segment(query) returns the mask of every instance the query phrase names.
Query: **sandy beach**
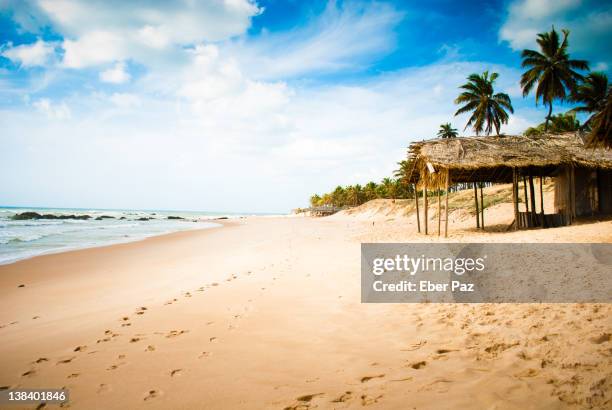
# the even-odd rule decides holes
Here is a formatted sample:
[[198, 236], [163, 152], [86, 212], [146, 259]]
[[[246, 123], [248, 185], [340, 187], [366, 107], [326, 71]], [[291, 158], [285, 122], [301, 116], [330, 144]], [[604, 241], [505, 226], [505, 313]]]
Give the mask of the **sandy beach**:
[[[294, 217], [250, 218], [224, 222], [224, 227], [164, 235], [137, 242], [42, 256], [0, 267], [0, 386], [39, 388], [69, 388], [71, 409], [171, 408], [176, 409], [271, 408], [286, 409], [341, 408], [607, 408], [612, 400], [611, 306], [607, 304], [360, 304], [359, 259], [360, 242], [441, 241], [435, 236], [415, 235], [412, 217], [385, 217], [363, 220], [352, 214], [325, 218]], [[557, 229], [511, 232], [476, 233], [469, 218], [446, 240], [466, 242], [612, 242], [612, 221], [590, 222]], [[489, 220], [503, 219], [508, 204], [499, 204], [488, 213]]]

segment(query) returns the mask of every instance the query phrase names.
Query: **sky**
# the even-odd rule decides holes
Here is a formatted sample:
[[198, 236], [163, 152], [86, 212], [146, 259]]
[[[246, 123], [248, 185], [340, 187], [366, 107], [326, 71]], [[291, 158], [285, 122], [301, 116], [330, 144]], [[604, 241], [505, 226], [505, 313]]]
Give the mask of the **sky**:
[[[454, 101], [467, 75], [488, 70], [500, 73], [496, 90], [510, 94], [515, 111], [501, 132], [516, 134], [543, 121], [547, 109], [536, 105], [534, 95], [523, 98], [519, 85], [521, 49], [536, 47], [535, 35], [553, 27], [570, 29], [570, 56], [588, 60], [592, 69], [608, 72], [612, 64], [612, 2], [577, 0], [528, 0], [459, 2], [454, 0], [406, 1], [194, 0], [172, 1], [58, 0], [0, 0], [0, 205], [95, 208], [192, 210], [232, 212], [284, 212], [308, 204], [309, 196], [347, 184], [364, 183], [390, 176], [411, 142], [434, 137], [441, 123], [451, 122], [465, 136], [466, 116], [455, 117]], [[564, 112], [569, 106], [557, 106], [555, 112]]]

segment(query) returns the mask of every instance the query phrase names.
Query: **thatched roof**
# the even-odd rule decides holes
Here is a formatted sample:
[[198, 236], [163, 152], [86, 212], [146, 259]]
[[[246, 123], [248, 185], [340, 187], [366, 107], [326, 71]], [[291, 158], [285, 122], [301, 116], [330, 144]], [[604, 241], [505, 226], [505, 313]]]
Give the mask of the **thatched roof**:
[[426, 176], [434, 186], [442, 186], [441, 177], [449, 171], [453, 182], [476, 182], [480, 181], [507, 182], [512, 180], [512, 168], [516, 166], [522, 174], [528, 172], [534, 175], [552, 175], [561, 165], [571, 165], [591, 168], [612, 169], [612, 150], [601, 148], [587, 148], [581, 136], [575, 132], [566, 134], [550, 135], [535, 137], [518, 136], [482, 137], [472, 137], [430, 140], [412, 143], [409, 148], [409, 154], [416, 162], [415, 170], [412, 179], [413, 183], [421, 175]]

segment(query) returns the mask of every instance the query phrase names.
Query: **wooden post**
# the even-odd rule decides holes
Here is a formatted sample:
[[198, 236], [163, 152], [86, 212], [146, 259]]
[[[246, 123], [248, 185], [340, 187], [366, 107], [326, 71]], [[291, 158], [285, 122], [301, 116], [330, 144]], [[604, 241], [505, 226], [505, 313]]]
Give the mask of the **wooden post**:
[[437, 191], [438, 205], [438, 228], [437, 233], [439, 237], [441, 234], [441, 198], [440, 191], [439, 187]]
[[484, 229], [485, 227], [484, 218], [484, 211], [483, 192], [483, 185], [481, 182], [480, 189], [480, 196], [481, 214], [481, 229], [485, 230]]
[[480, 218], [479, 211], [478, 198], [478, 194], [477, 185], [475, 181], [473, 184], [474, 189], [475, 201], [476, 223], [476, 226], [478, 230], [480, 227]]
[[518, 178], [517, 174], [516, 167], [513, 167], [513, 198], [514, 216], [515, 220], [514, 229], [517, 230], [520, 228], [519, 223], [520, 223], [519, 219], [518, 196]]
[[571, 220], [571, 175], [570, 168], [568, 165], [565, 170], [566, 179], [565, 180], [567, 184], [566, 191], [566, 201], [565, 205], [566, 223], [567, 225], [571, 225], [572, 221]]
[[533, 176], [529, 174], [529, 181], [530, 197], [530, 201], [531, 215], [530, 220], [533, 222], [530, 225], [536, 226], [536, 217], [537, 219], [535, 196], [535, 190], [533, 180]]
[[450, 170], [447, 170], [446, 181], [445, 207], [445, 237], [448, 237], [448, 198], [449, 194], [450, 174]]
[[428, 235], [428, 208], [427, 187], [427, 181], [425, 178], [423, 187], [424, 205], [424, 229], [425, 235]]
[[544, 228], [545, 226], [545, 218], [544, 207], [543, 188], [543, 177], [541, 176], [539, 177], [540, 187], [540, 195], [541, 215], [541, 227]]
[[576, 218], [576, 174], [574, 170], [574, 164], [573, 164], [571, 165], [570, 166], [570, 190], [571, 194], [570, 199], [571, 208], [570, 209], [571, 211], [570, 216], [572, 223], [573, 223]]
[[418, 233], [420, 233], [421, 232], [420, 221], [419, 202], [418, 198], [418, 194], [417, 183], [415, 183], [414, 186], [414, 191], [415, 201], [416, 211], [417, 225]]
[[[523, 176], [523, 186], [524, 192], [525, 206], [525, 210], [528, 214], [529, 212], [528, 200], [527, 185], [527, 180], [525, 176]], [[518, 181], [517, 179], [517, 183], [518, 185]]]

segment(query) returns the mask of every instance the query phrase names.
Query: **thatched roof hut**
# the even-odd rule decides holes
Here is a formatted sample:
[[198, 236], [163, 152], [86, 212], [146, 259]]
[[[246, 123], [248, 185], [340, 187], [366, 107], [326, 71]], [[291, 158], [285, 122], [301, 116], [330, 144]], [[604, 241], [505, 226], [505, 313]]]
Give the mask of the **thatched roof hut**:
[[409, 148], [410, 157], [414, 159], [416, 166], [412, 181], [413, 182], [421, 176], [429, 178], [428, 188], [443, 188], [446, 181], [428, 170], [428, 163], [436, 170], [450, 171], [452, 182], [512, 182], [512, 171], [514, 167], [532, 170], [534, 175], [547, 176], [558, 167], [572, 165], [578, 167], [608, 169], [612, 169], [612, 150], [599, 148], [595, 149], [586, 148], [583, 140], [580, 135], [573, 133], [537, 137], [513, 136], [487, 137], [473, 137], [431, 140], [412, 143]]
[[[603, 148], [587, 148], [583, 139], [579, 132], [535, 137], [515, 136], [483, 137], [473, 137], [431, 140], [412, 143], [409, 148], [409, 157], [414, 163], [414, 169], [410, 181], [422, 189], [446, 189], [450, 184], [491, 182], [492, 183], [513, 182], [516, 190], [521, 177], [553, 177], [557, 178], [556, 193], [558, 208], [555, 213], [567, 214], [568, 218], [561, 218], [560, 224], [570, 223], [572, 216], [599, 212], [612, 213], [612, 150]], [[532, 208], [533, 217], [529, 216], [525, 222], [526, 226], [545, 224], [544, 212], [540, 221]], [[584, 205], [584, 201], [593, 202], [593, 198], [583, 197], [596, 195], [596, 204]], [[518, 192], [515, 193], [515, 209], [518, 202]], [[530, 188], [533, 196], [533, 181]], [[520, 223], [515, 223], [515, 227], [520, 227]]]

